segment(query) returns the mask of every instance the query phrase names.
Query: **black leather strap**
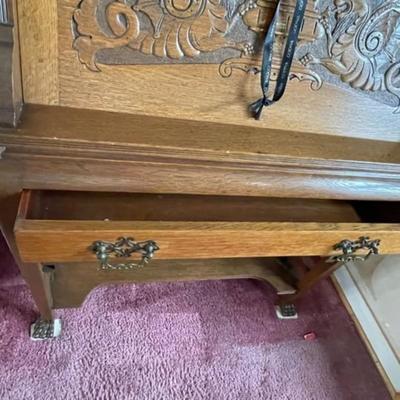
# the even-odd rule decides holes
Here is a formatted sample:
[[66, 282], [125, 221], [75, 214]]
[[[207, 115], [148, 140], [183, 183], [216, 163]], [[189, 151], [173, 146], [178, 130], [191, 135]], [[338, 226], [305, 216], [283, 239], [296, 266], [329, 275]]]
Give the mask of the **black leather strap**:
[[283, 55], [282, 61], [278, 75], [274, 93], [272, 99], [268, 99], [268, 92], [272, 67], [273, 47], [275, 36], [277, 22], [279, 15], [281, 0], [279, 0], [274, 15], [272, 22], [270, 24], [265, 37], [263, 47], [263, 55], [261, 71], [261, 85], [263, 97], [259, 99], [250, 105], [250, 111], [258, 121], [261, 117], [263, 108], [271, 105], [275, 102], [279, 101], [285, 91], [295, 51], [299, 33], [303, 23], [307, 0], [297, 0]]

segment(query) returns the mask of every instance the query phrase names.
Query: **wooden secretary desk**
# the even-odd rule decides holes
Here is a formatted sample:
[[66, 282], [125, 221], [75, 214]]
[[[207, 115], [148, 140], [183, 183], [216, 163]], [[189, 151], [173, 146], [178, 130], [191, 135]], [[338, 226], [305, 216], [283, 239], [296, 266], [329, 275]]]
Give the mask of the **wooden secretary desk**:
[[[278, 291], [277, 310], [283, 318], [295, 316], [294, 301], [347, 260], [362, 259], [370, 255], [400, 253], [400, 121], [398, 111], [400, 95], [400, 6], [398, 1], [333, 0], [308, 2], [285, 96], [266, 110], [258, 122], [248, 114], [248, 104], [260, 97], [261, 43], [276, 8], [276, 0], [149, 0], [38, 0], [34, 2], [0, 0], [0, 122], [0, 226], [36, 301], [40, 317], [31, 330], [32, 338], [50, 338], [56, 335], [52, 309], [79, 306], [94, 287], [107, 282], [196, 279], [254, 278], [266, 281]], [[282, 0], [276, 27], [271, 79], [275, 81], [296, 1]], [[294, 267], [301, 257], [315, 257], [300, 276]]]

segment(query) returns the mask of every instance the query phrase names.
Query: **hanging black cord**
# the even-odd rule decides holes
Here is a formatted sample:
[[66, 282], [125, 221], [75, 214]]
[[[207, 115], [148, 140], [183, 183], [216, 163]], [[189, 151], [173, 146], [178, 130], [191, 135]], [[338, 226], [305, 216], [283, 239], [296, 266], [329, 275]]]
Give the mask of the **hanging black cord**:
[[263, 56], [261, 70], [261, 85], [263, 97], [251, 104], [250, 109], [255, 119], [259, 120], [262, 114], [263, 108], [271, 105], [275, 102], [279, 101], [285, 91], [295, 51], [299, 33], [303, 23], [307, 0], [297, 0], [291, 24], [286, 43], [281, 65], [279, 71], [275, 90], [272, 99], [268, 99], [268, 92], [272, 67], [273, 47], [277, 22], [279, 15], [281, 0], [279, 0], [276, 8], [272, 22], [270, 24], [265, 37], [263, 47]]

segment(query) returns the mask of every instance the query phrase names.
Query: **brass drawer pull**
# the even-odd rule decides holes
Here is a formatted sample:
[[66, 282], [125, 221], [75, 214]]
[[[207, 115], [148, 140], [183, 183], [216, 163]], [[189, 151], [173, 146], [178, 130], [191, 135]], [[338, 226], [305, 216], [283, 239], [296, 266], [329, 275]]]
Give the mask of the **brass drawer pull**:
[[[153, 258], [154, 254], [159, 248], [157, 244], [152, 240], [140, 242], [136, 242], [133, 237], [120, 237], [113, 243], [102, 241], [101, 240], [93, 242], [90, 248], [95, 254], [100, 263], [99, 270], [129, 270], [142, 267], [148, 263]], [[134, 253], [139, 253], [143, 256], [140, 261], [136, 263], [131, 262], [125, 263], [111, 264], [109, 261], [110, 254], [116, 257], [129, 257]]]
[[[353, 241], [347, 239], [343, 240], [339, 243], [335, 244], [333, 247], [334, 250], [341, 250], [343, 254], [339, 255], [331, 256], [327, 262], [340, 262], [345, 264], [351, 261], [364, 261], [368, 259], [372, 254], [379, 254], [380, 239], [371, 240], [369, 237], [361, 237], [357, 240]], [[366, 253], [356, 253], [360, 250], [366, 250]]]

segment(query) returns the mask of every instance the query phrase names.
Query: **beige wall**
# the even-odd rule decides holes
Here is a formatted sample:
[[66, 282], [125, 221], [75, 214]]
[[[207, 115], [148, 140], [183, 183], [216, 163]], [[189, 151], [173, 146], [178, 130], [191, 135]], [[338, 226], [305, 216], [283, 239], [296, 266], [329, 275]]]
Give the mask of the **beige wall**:
[[386, 337], [400, 363], [400, 255], [396, 256], [372, 257], [364, 263], [351, 264], [348, 269], [361, 294], [364, 298], [370, 310], [383, 333]]

